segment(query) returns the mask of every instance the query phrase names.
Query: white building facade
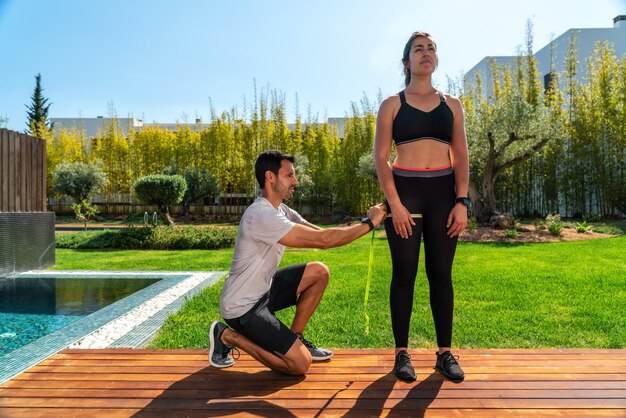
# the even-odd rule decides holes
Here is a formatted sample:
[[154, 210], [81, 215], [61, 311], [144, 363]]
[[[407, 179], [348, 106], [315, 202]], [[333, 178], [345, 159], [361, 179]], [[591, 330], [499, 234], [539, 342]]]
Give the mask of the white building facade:
[[[566, 71], [566, 59], [571, 39], [574, 38], [577, 52], [577, 81], [585, 82], [587, 74], [587, 59], [592, 56], [598, 42], [605, 41], [611, 44], [615, 51], [616, 56], [620, 58], [626, 54], [626, 15], [619, 15], [613, 19], [613, 28], [571, 28], [539, 50], [534, 55], [537, 61], [537, 67], [544, 84], [544, 89], [548, 84], [552, 65], [554, 65], [554, 70], [561, 75], [561, 81]], [[493, 86], [493, 75], [491, 71], [491, 63], [494, 59], [499, 65], [508, 66], [511, 70], [515, 69], [517, 58], [513, 56], [489, 56], [484, 58], [464, 75], [464, 86], [466, 93], [476, 82], [476, 74], [480, 72], [483, 94], [488, 97], [491, 95]]]

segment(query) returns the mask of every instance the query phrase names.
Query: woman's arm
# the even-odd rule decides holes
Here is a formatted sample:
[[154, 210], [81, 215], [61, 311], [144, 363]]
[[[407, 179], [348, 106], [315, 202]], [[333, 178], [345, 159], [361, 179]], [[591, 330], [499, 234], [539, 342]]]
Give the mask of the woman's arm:
[[379, 182], [389, 205], [391, 210], [393, 224], [396, 233], [405, 239], [412, 234], [412, 226], [416, 224], [411, 217], [409, 211], [405, 208], [401, 202], [396, 189], [391, 168], [389, 162], [391, 153], [392, 139], [392, 130], [394, 115], [399, 105], [399, 98], [393, 96], [384, 100], [381, 105], [377, 116], [375, 137], [374, 144], [374, 157], [376, 170]]
[[[469, 161], [467, 140], [464, 123], [464, 114], [462, 105], [458, 98], [449, 96], [448, 102], [453, 113], [454, 117], [453, 133], [450, 150], [451, 161], [455, 179], [455, 183], [456, 197], [467, 197], [469, 184]], [[461, 203], [457, 203], [449, 214], [447, 224], [449, 237], [453, 237], [461, 233], [467, 227], [467, 207]]]

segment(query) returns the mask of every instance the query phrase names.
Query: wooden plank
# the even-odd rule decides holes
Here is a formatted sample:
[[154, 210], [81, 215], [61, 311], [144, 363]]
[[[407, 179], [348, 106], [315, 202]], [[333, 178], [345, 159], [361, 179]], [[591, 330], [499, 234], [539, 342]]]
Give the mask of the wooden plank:
[[28, 137], [20, 135], [16, 144], [16, 166], [15, 170], [16, 176], [15, 210], [19, 212], [24, 212], [26, 185], [25, 183], [26, 179], [26, 160], [28, 156], [26, 152], [28, 140]]
[[22, 211], [27, 212], [32, 212], [32, 204], [34, 196], [34, 191], [36, 190], [36, 186], [33, 182], [33, 166], [37, 164], [34, 159], [34, 154], [35, 140], [24, 141], [22, 165], [22, 193], [23, 197], [22, 202]]
[[[626, 349], [559, 349], [549, 348], [546, 349], [453, 349], [452, 352], [460, 352], [463, 356], [471, 354], [483, 356], [492, 355], [510, 355], [533, 356], [537, 354], [546, 354], [550, 355], [563, 354], [573, 354], [585, 356], [592, 355], [617, 355], [626, 356]], [[170, 355], [170, 354], [193, 355], [207, 355], [208, 350], [204, 349], [142, 349], [140, 350], [129, 348], [106, 348], [104, 349], [66, 349], [61, 351], [60, 354], [84, 354], [88, 355], [101, 354], [109, 355], [126, 354], [133, 354], [137, 355], [139, 351], [141, 355], [152, 354]], [[393, 355], [393, 349], [342, 349], [335, 352], [335, 356], [351, 356], [363, 354], [372, 355]], [[434, 355], [435, 350], [421, 349], [412, 349], [408, 351], [412, 355]]]
[[16, 199], [15, 201], [17, 180], [16, 175], [16, 151], [17, 135], [10, 135], [8, 139], [8, 177], [7, 175], [8, 181], [8, 204], [7, 208], [9, 212], [16, 212]]
[[[210, 416], [247, 417], [251, 416], [250, 412], [231, 409], [226, 409], [209, 414], [205, 411], [185, 410], [176, 415], [172, 415], [172, 411], [155, 409], [144, 410], [140, 409], [94, 408], [89, 410], [68, 408], [44, 408], [37, 410], [30, 408], [6, 408], [0, 410], [2, 418], [84, 418], [86, 413], [95, 417], [120, 418], [132, 417], [145, 418], [170, 418], [177, 416], [192, 418], [203, 418]], [[616, 417], [623, 416], [623, 410], [565, 409], [557, 411], [542, 409], [501, 409], [495, 410], [481, 409], [477, 410], [469, 409], [448, 409], [430, 410], [414, 410], [412, 416], [422, 416], [428, 418], [443, 418], [454, 417], [458, 418], [523, 417], [528, 416], [539, 417]], [[358, 411], [347, 409], [335, 409], [331, 410], [297, 410], [297, 416], [302, 418], [317, 417], [329, 418], [334, 417], [383, 417], [400, 415], [397, 410], [385, 409], [378, 411]], [[294, 414], [277, 409], [270, 412], [272, 417], [287, 417], [292, 418]]]
[[39, 190], [37, 194], [37, 198], [39, 199], [38, 210], [44, 212], [48, 211], [46, 207], [47, 201], [47, 145], [46, 141], [42, 141], [39, 147], [38, 162], [40, 160], [38, 177], [39, 181]]
[[[429, 382], [410, 383], [399, 381], [386, 380], [388, 381], [351, 381], [350, 389], [358, 390], [369, 389], [411, 389], [417, 384], [424, 389], [439, 387], [443, 389], [461, 391], [469, 389], [476, 390], [496, 389], [501, 390], [526, 390], [530, 389], [565, 390], [587, 389], [592, 390], [626, 390], [626, 381], [584, 381], [568, 380], [546, 381], [529, 380], [515, 381], [476, 381], [468, 380], [458, 383], [445, 381], [439, 386], [439, 382]], [[126, 389], [130, 390], [139, 389], [167, 389], [175, 385], [176, 390], [195, 389], [199, 387], [197, 380], [168, 381], [98, 380], [20, 380], [14, 379], [0, 386], [0, 391], [4, 389], [66, 389], [70, 388], [91, 389]], [[241, 386], [250, 389], [257, 389], [266, 388], [291, 390], [298, 389], [314, 390], [323, 389], [344, 389], [348, 382], [344, 381], [325, 381], [295, 380], [286, 387], [284, 382], [271, 380], [269, 376], [265, 379], [245, 380]], [[226, 383], [234, 384], [232, 380], [227, 381], [216, 379], [204, 380], [200, 388], [207, 390], [214, 389], [223, 389]]]
[[[193, 373], [198, 370], [198, 366], [173, 366], [169, 367], [155, 366], [135, 366], [131, 368], [122, 366], [107, 366], [103, 367], [91, 366], [37, 366], [31, 371], [41, 373], [108, 373], [116, 373], [123, 374], [131, 372], [148, 374], [153, 373], [157, 374], [168, 373]], [[517, 375], [531, 373], [552, 375], [556, 373], [562, 373], [563, 369], [556, 366], [516, 366], [500, 367], [496, 366], [484, 367], [472, 367], [462, 366], [467, 376], [480, 372], [495, 375]], [[307, 372], [307, 376], [321, 374], [325, 375], [332, 374], [338, 374], [351, 375], [355, 373], [355, 367], [336, 365], [332, 367], [313, 367]], [[571, 374], [615, 374], [615, 368], [610, 366], [598, 366], [594, 368], [586, 367], [570, 367], [565, 369]], [[383, 374], [391, 371], [392, 367], [386, 366], [370, 366], [357, 369], [359, 373], [376, 374]], [[244, 370], [251, 373], [267, 370], [258, 364], [257, 366], [241, 366], [235, 369], [239, 371]], [[415, 367], [416, 373], [430, 373], [435, 368], [431, 367]], [[214, 373], [208, 369], [207, 373]], [[221, 373], [230, 373], [225, 370]]]
[[8, 211], [8, 157], [8, 146], [9, 144], [8, 139], [9, 131], [5, 129], [0, 129], [0, 201], [0, 212], [4, 212]]
[[626, 399], [479, 399], [419, 399], [415, 398], [405, 399], [330, 399], [305, 399], [299, 398], [266, 400], [268, 398], [252, 399], [168, 399], [164, 398], [150, 399], [124, 398], [30, 398], [0, 398], [0, 407], [46, 407], [83, 408], [87, 405], [96, 408], [138, 408], [215, 410], [226, 409], [234, 409], [255, 410], [272, 409], [278, 407], [292, 411], [303, 409], [348, 409], [356, 407], [360, 409], [388, 409], [392, 408], [403, 410], [426, 408], [463, 408], [512, 409], [534, 408], [547, 409], [570, 408], [626, 409]]
[[[67, 381], [76, 380], [104, 381], [108, 380], [129, 381], [177, 381], [184, 379], [199, 381], [216, 380], [226, 381], [235, 378], [241, 378], [245, 375], [253, 375], [245, 378], [249, 381], [254, 379], [256, 374], [259, 381], [264, 381], [268, 378], [263, 374], [268, 370], [260, 368], [256, 371], [248, 372], [228, 372], [235, 374], [234, 378], [223, 370], [216, 374], [202, 373], [128, 373], [124, 374], [108, 373], [92, 373], [87, 376], [84, 372], [74, 373], [35, 373], [27, 371], [15, 377], [14, 380], [63, 380]], [[465, 380], [480, 381], [544, 381], [567, 380], [596, 381], [626, 381], [626, 374], [575, 374], [571, 373], [547, 374], [532, 373], [511, 375], [501, 374], [484, 374], [478, 373]], [[391, 373], [366, 374], [362, 373], [353, 373], [348, 375], [306, 375], [306, 381], [312, 381], [371, 382], [377, 380], [398, 381]], [[271, 379], [278, 381], [295, 381], [293, 377], [277, 375]], [[417, 379], [422, 380], [433, 373], [417, 373]]]
[[[208, 360], [208, 350], [191, 352], [187, 354], [181, 353], [177, 354], [165, 352], [151, 353], [116, 352], [110, 353], [94, 353], [95, 350], [83, 350], [70, 353], [64, 351], [55, 356], [56, 359], [124, 360], [133, 360], [137, 359], [154, 360], [169, 360], [173, 361], [190, 360]], [[578, 360], [597, 359], [606, 361], [607, 355], [598, 353], [582, 354], [538, 354], [530, 356], [523, 356], [512, 354], [500, 354], [496, 355], [490, 354], [463, 354], [460, 361], [480, 361], [493, 359], [508, 360], [516, 360], [522, 362], [528, 362], [536, 360]], [[342, 352], [336, 352], [331, 360], [353, 359], [355, 355], [364, 361], [381, 358], [393, 362], [394, 358], [391, 353], [373, 354], [366, 352], [359, 354], [346, 355]], [[412, 361], [431, 361], [434, 357], [433, 353], [427, 354], [412, 354]], [[610, 356], [612, 361], [626, 361], [626, 349]], [[239, 361], [253, 361], [252, 357], [242, 352]]]
[[[105, 367], [132, 367], [148, 365], [158, 367], [201, 367], [207, 365], [207, 358], [197, 359], [182, 359], [174, 360], [161, 358], [155, 359], [147, 359], [142, 357], [129, 359], [81, 359], [77, 358], [65, 359], [54, 358], [41, 362], [40, 366], [69, 366], [88, 367], [92, 366]], [[586, 359], [550, 360], [546, 359], [502, 360], [498, 359], [480, 360], [464, 360], [461, 364], [464, 370], [473, 368], [500, 367], [512, 368], [520, 367], [579, 368], [591, 368], [595, 371], [607, 365], [606, 359]], [[371, 359], [349, 358], [351, 359], [331, 359], [331, 361], [320, 363], [315, 363], [312, 367], [316, 368], [320, 367], [327, 369], [352, 367], [360, 369], [382, 367], [393, 368], [394, 360], [385, 358]], [[414, 368], [433, 368], [435, 362], [430, 360], [417, 360], [411, 359]], [[250, 358], [235, 360], [238, 367], [258, 367], [258, 363]], [[626, 367], [626, 357], [624, 360], [611, 360], [611, 371], [616, 366]]]
[[87, 389], [80, 387], [68, 389], [0, 389], [0, 398], [125, 398], [150, 399], [158, 397], [162, 399], [215, 399], [226, 398], [249, 399], [371, 399], [434, 399], [476, 399], [483, 400], [496, 399], [500, 400], [513, 399], [558, 399], [562, 400], [577, 399], [626, 399], [626, 390], [591, 390], [587, 389], [569, 390], [518, 390], [474, 389], [454, 390], [431, 388], [425, 389], [418, 386], [411, 389], [371, 389], [355, 390], [351, 388], [335, 389], [271, 388], [250, 388], [186, 389]]

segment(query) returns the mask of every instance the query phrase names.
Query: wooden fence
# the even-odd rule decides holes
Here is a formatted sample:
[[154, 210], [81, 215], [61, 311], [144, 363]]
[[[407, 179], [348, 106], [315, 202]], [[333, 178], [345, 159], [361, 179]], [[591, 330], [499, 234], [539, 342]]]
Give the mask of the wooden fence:
[[46, 147], [45, 140], [5, 129], [0, 129], [0, 212], [46, 212]]

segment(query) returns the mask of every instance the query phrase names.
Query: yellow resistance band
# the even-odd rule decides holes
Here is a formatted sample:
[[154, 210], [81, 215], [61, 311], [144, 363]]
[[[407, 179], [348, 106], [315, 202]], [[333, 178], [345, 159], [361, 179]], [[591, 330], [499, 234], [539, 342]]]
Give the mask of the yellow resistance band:
[[366, 282], [365, 294], [364, 299], [364, 305], [365, 327], [365, 335], [369, 335], [369, 317], [367, 313], [367, 306], [370, 288], [372, 267], [373, 263], [374, 249], [374, 245], [375, 229], [373, 229], [371, 238], [369, 258], [367, 275]]

